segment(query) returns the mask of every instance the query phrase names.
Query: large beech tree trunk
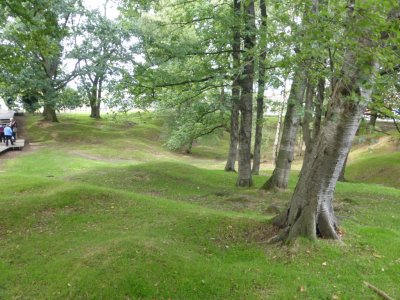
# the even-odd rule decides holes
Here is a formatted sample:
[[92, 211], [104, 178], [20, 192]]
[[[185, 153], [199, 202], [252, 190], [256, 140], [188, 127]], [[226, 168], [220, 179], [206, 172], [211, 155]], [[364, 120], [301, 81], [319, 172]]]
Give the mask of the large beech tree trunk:
[[275, 168], [272, 175], [261, 188], [267, 190], [275, 188], [287, 189], [291, 167], [291, 164], [294, 158], [294, 154], [296, 142], [297, 132], [299, 127], [301, 115], [301, 108], [304, 96], [305, 86], [305, 76], [303, 70], [297, 70], [294, 76], [289, 96], [281, 140]]
[[254, 0], [246, 2], [244, 11], [246, 12], [246, 33], [244, 36], [244, 46], [245, 50], [244, 67], [243, 77], [240, 81], [241, 89], [241, 95], [239, 104], [239, 108], [241, 115], [240, 121], [241, 120], [239, 132], [239, 149], [238, 172], [237, 186], [244, 187], [252, 186], [251, 161], [251, 143], [252, 121], [253, 89], [254, 65], [254, 56], [252, 53], [254, 49], [255, 41], [255, 17]]
[[[366, 55], [361, 51], [372, 46], [367, 37], [358, 37], [352, 34], [354, 46], [346, 52], [341, 72], [342, 76], [336, 80], [328, 107], [327, 114], [315, 145], [309, 158], [304, 167], [287, 210], [275, 220], [275, 224], [285, 229], [278, 238], [289, 242], [300, 236], [315, 239], [319, 237], [331, 239], [341, 239], [337, 233], [337, 224], [332, 205], [334, 192], [338, 178], [358, 127], [365, 108], [371, 97], [374, 76], [377, 71], [377, 66], [372, 55]], [[353, 17], [354, 4], [349, 6], [349, 17], [348, 30], [358, 27], [354, 23], [357, 17]], [[365, 33], [358, 28], [357, 34]]]
[[[283, 223], [278, 224], [286, 228], [285, 239], [290, 241], [299, 236], [303, 236], [315, 239], [317, 235], [323, 238], [340, 239], [336, 232], [337, 224], [332, 205], [334, 190], [343, 165], [351, 146], [352, 141], [356, 132], [365, 107], [361, 101], [357, 103], [352, 103], [346, 98], [349, 94], [346, 86], [340, 81], [332, 98], [330, 111], [318, 140], [311, 154], [310, 159], [302, 173], [293, 195]], [[371, 91], [363, 91], [363, 98], [369, 98]], [[356, 90], [355, 86], [352, 90]]]
[[260, 0], [259, 6], [260, 8], [262, 21], [261, 19], [260, 35], [261, 34], [259, 46], [261, 53], [259, 54], [258, 81], [257, 104], [256, 128], [255, 132], [254, 149], [253, 163], [252, 170], [252, 174], [257, 175], [259, 174], [261, 155], [262, 132], [264, 120], [264, 102], [265, 80], [265, 69], [266, 47], [266, 17], [267, 17], [265, 0]]
[[[239, 112], [240, 90], [239, 79], [240, 81], [240, 74], [238, 73], [240, 66], [240, 30], [238, 25], [233, 28], [233, 39], [232, 48], [233, 66], [235, 70], [235, 74], [232, 83], [231, 115], [230, 124], [230, 143], [228, 157], [227, 162], [225, 167], [225, 171], [230, 171], [235, 172], [235, 165], [237, 157], [238, 152], [239, 134]], [[239, 0], [233, 0], [233, 9], [236, 16], [239, 21], [240, 9], [240, 4]]]

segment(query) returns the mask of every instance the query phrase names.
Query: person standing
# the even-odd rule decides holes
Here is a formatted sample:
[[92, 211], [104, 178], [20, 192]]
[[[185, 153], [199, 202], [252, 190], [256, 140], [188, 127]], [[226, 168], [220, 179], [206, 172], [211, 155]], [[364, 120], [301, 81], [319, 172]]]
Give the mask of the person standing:
[[14, 145], [13, 138], [13, 131], [11, 127], [9, 126], [11, 125], [6, 125], [4, 128], [4, 133], [6, 146], [8, 146], [8, 142], [10, 139], [11, 145]]
[[2, 144], [4, 140], [5, 142], [4, 133], [4, 128], [2, 124], [0, 124], [0, 141]]
[[15, 119], [14, 118], [10, 118], [10, 126], [12, 130], [12, 133], [13, 141], [16, 142], [17, 132], [17, 124]]

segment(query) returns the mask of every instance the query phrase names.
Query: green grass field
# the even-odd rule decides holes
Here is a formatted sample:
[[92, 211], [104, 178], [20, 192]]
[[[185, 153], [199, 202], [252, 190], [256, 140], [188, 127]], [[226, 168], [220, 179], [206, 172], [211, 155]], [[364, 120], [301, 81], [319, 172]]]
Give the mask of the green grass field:
[[[59, 124], [40, 123], [38, 117], [28, 117], [25, 126], [25, 134], [32, 146], [20, 153], [10, 153], [0, 159], [0, 299], [379, 299], [376, 293], [364, 285], [363, 280], [373, 284], [396, 299], [400, 299], [400, 191], [392, 181], [367, 181], [381, 184], [367, 184], [358, 176], [364, 168], [373, 168], [378, 158], [393, 165], [390, 174], [398, 179], [400, 175], [398, 155], [391, 147], [371, 153], [359, 147], [360, 157], [352, 157], [346, 176], [353, 182], [339, 183], [336, 192], [335, 209], [343, 230], [343, 244], [322, 240], [315, 242], [300, 240], [290, 246], [270, 245], [265, 242], [275, 233], [268, 221], [274, 216], [268, 209], [271, 204], [282, 208], [289, 199], [297, 179], [297, 171], [293, 174], [288, 192], [263, 192], [258, 189], [266, 180], [266, 175], [255, 176], [255, 188], [241, 189], [235, 187], [236, 174], [222, 172], [228, 140], [227, 136], [203, 138], [194, 147], [192, 156], [167, 151], [163, 145], [167, 130], [163, 124], [163, 117], [148, 113], [94, 121], [80, 115], [61, 115]], [[271, 170], [263, 170], [263, 174], [270, 174]]]

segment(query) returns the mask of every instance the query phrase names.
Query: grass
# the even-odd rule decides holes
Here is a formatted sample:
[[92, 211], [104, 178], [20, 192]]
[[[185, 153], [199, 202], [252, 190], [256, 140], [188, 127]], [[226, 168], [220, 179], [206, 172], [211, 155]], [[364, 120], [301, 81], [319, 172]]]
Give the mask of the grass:
[[400, 188], [400, 137], [397, 133], [390, 136], [374, 140], [371, 142], [357, 146], [350, 156], [350, 161], [346, 169], [345, 177], [349, 180], [359, 182], [379, 184], [392, 187]]
[[317, 242], [299, 240], [289, 247], [266, 244], [266, 240], [275, 233], [268, 222], [273, 215], [266, 209], [272, 204], [282, 208], [290, 197], [297, 179], [296, 173], [290, 180], [290, 190], [283, 192], [263, 192], [257, 189], [266, 180], [266, 176], [255, 176], [255, 188], [241, 189], [235, 187], [236, 174], [222, 172], [222, 150], [226, 145], [226, 137], [212, 137], [198, 141], [191, 156], [168, 152], [162, 145], [165, 130], [162, 120], [149, 113], [97, 121], [82, 116], [62, 115], [60, 124], [45, 125], [30, 117], [27, 122], [28, 138], [36, 144], [33, 149], [1, 162], [0, 189], [0, 299], [296, 299], [378, 299], [374, 293], [363, 285], [364, 279], [396, 298], [400, 298], [398, 283], [400, 278], [400, 229], [398, 223], [400, 216], [400, 191], [395, 188], [363, 183], [341, 183], [337, 186], [335, 209], [342, 225], [344, 245], [322, 240]]

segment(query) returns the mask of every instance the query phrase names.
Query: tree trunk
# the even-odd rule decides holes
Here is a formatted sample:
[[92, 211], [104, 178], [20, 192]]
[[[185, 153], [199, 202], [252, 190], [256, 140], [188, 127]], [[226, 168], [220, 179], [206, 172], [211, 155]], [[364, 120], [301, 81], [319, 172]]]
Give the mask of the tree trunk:
[[[374, 60], [374, 56], [365, 54], [360, 57], [358, 50], [362, 53], [362, 49], [371, 48], [371, 42], [368, 38], [349, 35], [353, 37], [354, 47], [345, 54], [343, 66], [341, 71], [342, 77], [335, 81], [325, 120], [321, 132], [296, 186], [295, 190], [287, 210], [276, 220], [278, 225], [285, 228], [284, 232], [279, 238], [289, 242], [300, 236], [314, 239], [318, 237], [333, 239], [341, 239], [337, 233], [337, 222], [333, 210], [333, 196], [337, 181], [363, 114], [365, 108], [371, 97], [373, 82], [378, 67]], [[349, 6], [349, 19], [348, 30], [352, 30], [354, 21], [353, 12], [354, 8], [354, 4]], [[358, 33], [365, 33], [357, 27]]]
[[298, 140], [297, 145], [297, 156], [300, 157], [302, 156], [303, 152], [302, 153], [303, 149], [303, 142], [304, 144], [303, 135], [302, 128], [301, 126], [298, 130], [297, 139]]
[[[278, 120], [273, 147], [273, 162], [276, 167], [276, 165], [279, 149], [279, 142], [281, 135], [282, 122], [283, 118], [283, 113], [285, 108], [286, 100], [286, 90], [284, 90], [283, 93], [283, 99], [279, 113]], [[285, 82], [284, 88], [286, 89], [286, 79]]]
[[259, 55], [259, 65], [257, 103], [256, 129], [255, 133], [254, 148], [253, 164], [252, 169], [252, 174], [257, 175], [259, 174], [261, 155], [262, 132], [263, 128], [264, 118], [264, 102], [265, 80], [265, 69], [266, 47], [266, 16], [267, 18], [265, 0], [260, 0], [259, 6], [260, 6], [261, 15], [262, 21], [261, 19], [260, 36], [259, 51], [262, 51]]
[[251, 143], [252, 121], [253, 91], [254, 63], [254, 57], [252, 53], [254, 48], [255, 40], [255, 18], [254, 1], [252, 0], [245, 5], [246, 17], [246, 34], [244, 40], [245, 53], [243, 78], [240, 81], [242, 90], [240, 99], [239, 108], [241, 115], [241, 120], [239, 132], [239, 150], [238, 173], [237, 186], [244, 187], [252, 186], [251, 161]]
[[90, 104], [91, 112], [90, 117], [92, 118], [96, 118], [97, 116], [97, 106], [96, 95], [97, 93], [92, 91], [91, 95], [90, 96]]
[[[233, 59], [233, 65], [235, 73], [232, 83], [231, 115], [230, 128], [230, 141], [229, 152], [227, 162], [225, 167], [225, 171], [230, 171], [235, 172], [235, 164], [237, 157], [238, 152], [239, 134], [239, 112], [240, 90], [239, 79], [240, 81], [240, 74], [239, 70], [240, 66], [240, 31], [239, 26], [234, 26], [233, 31], [232, 55]], [[233, 0], [233, 8], [235, 16], [240, 20], [239, 16], [240, 14], [240, 2], [237, 0]]]
[[[290, 206], [286, 213], [286, 218], [284, 224], [278, 224], [286, 226], [285, 236], [285, 240], [290, 241], [299, 236], [304, 236], [314, 240], [317, 236], [324, 238], [339, 239], [337, 232], [337, 222], [333, 210], [332, 203], [334, 190], [341, 170], [362, 116], [364, 107], [361, 103], [350, 103], [345, 99], [348, 94], [345, 86], [342, 82], [338, 82], [342, 87], [336, 88], [336, 92], [332, 97], [330, 114], [325, 123], [317, 143], [312, 152], [310, 159], [311, 160], [303, 171], [291, 200]], [[370, 90], [364, 92], [364, 97], [368, 98], [370, 94]]]
[[44, 122], [45, 121], [52, 122], [58, 122], [58, 120], [56, 114], [55, 107], [56, 91], [51, 87], [47, 87], [42, 90], [44, 95], [44, 97], [43, 114], [42, 112]]
[[92, 103], [91, 106], [91, 112], [90, 116], [91, 118], [100, 119], [100, 107], [96, 102], [95, 100], [92, 106]]
[[53, 106], [49, 104], [45, 104], [43, 110], [43, 117], [44, 121], [53, 122], [58, 122], [57, 115], [56, 117], [56, 112]]
[[230, 133], [230, 141], [228, 159], [225, 167], [225, 171], [230, 171], [235, 172], [235, 164], [237, 157], [239, 137], [239, 119], [238, 100], [240, 96], [240, 88], [234, 84], [232, 87], [232, 99], [231, 110]]
[[343, 182], [347, 181], [346, 180], [344, 174], [345, 176], [345, 171], [347, 163], [349, 153], [348, 153], [344, 161], [343, 165], [339, 174], [339, 176], [338, 181]]
[[187, 154], [192, 154], [192, 149], [194, 141], [194, 139], [190, 139], [189, 143], [187, 145], [185, 152]]
[[315, 141], [319, 135], [320, 131], [322, 116], [323, 109], [325, 89], [325, 78], [321, 78], [318, 80], [317, 91], [317, 102], [315, 105], [315, 115], [313, 129], [313, 135], [312, 139]]
[[305, 144], [306, 148], [306, 152], [311, 150], [312, 146], [312, 131], [310, 127], [310, 126], [312, 119], [313, 104], [314, 92], [314, 88], [310, 82], [309, 83], [308, 81], [307, 86], [304, 109], [304, 114], [302, 122], [302, 124], [303, 140]]
[[296, 142], [297, 133], [300, 121], [301, 107], [303, 101], [305, 88], [305, 80], [304, 72], [301, 70], [297, 70], [294, 76], [289, 97], [288, 102], [283, 129], [279, 150], [276, 162], [276, 166], [271, 177], [266, 182], [262, 187], [262, 189], [269, 190], [275, 188], [287, 189], [289, 177], [291, 168], [291, 164], [294, 158], [294, 154]]
[[376, 121], [378, 117], [378, 113], [374, 111], [371, 111], [370, 119], [369, 124], [369, 126], [373, 129], [375, 129]]
[[303, 161], [303, 165], [300, 174], [301, 174], [305, 168], [305, 164], [309, 161], [309, 156], [311, 153], [315, 139], [315, 134], [314, 134], [316, 130], [320, 131], [320, 124], [315, 128], [315, 124], [321, 121], [321, 113], [320, 113], [316, 112], [313, 131], [311, 130], [310, 125], [312, 118], [313, 103], [314, 93], [314, 87], [308, 81], [307, 86], [304, 110], [304, 115], [302, 123], [303, 138], [305, 145], [305, 149]]
[[91, 118], [100, 119], [100, 106], [102, 90], [102, 80], [100, 77], [96, 75], [92, 83], [92, 87], [90, 93], [90, 102], [91, 112], [90, 116]]

